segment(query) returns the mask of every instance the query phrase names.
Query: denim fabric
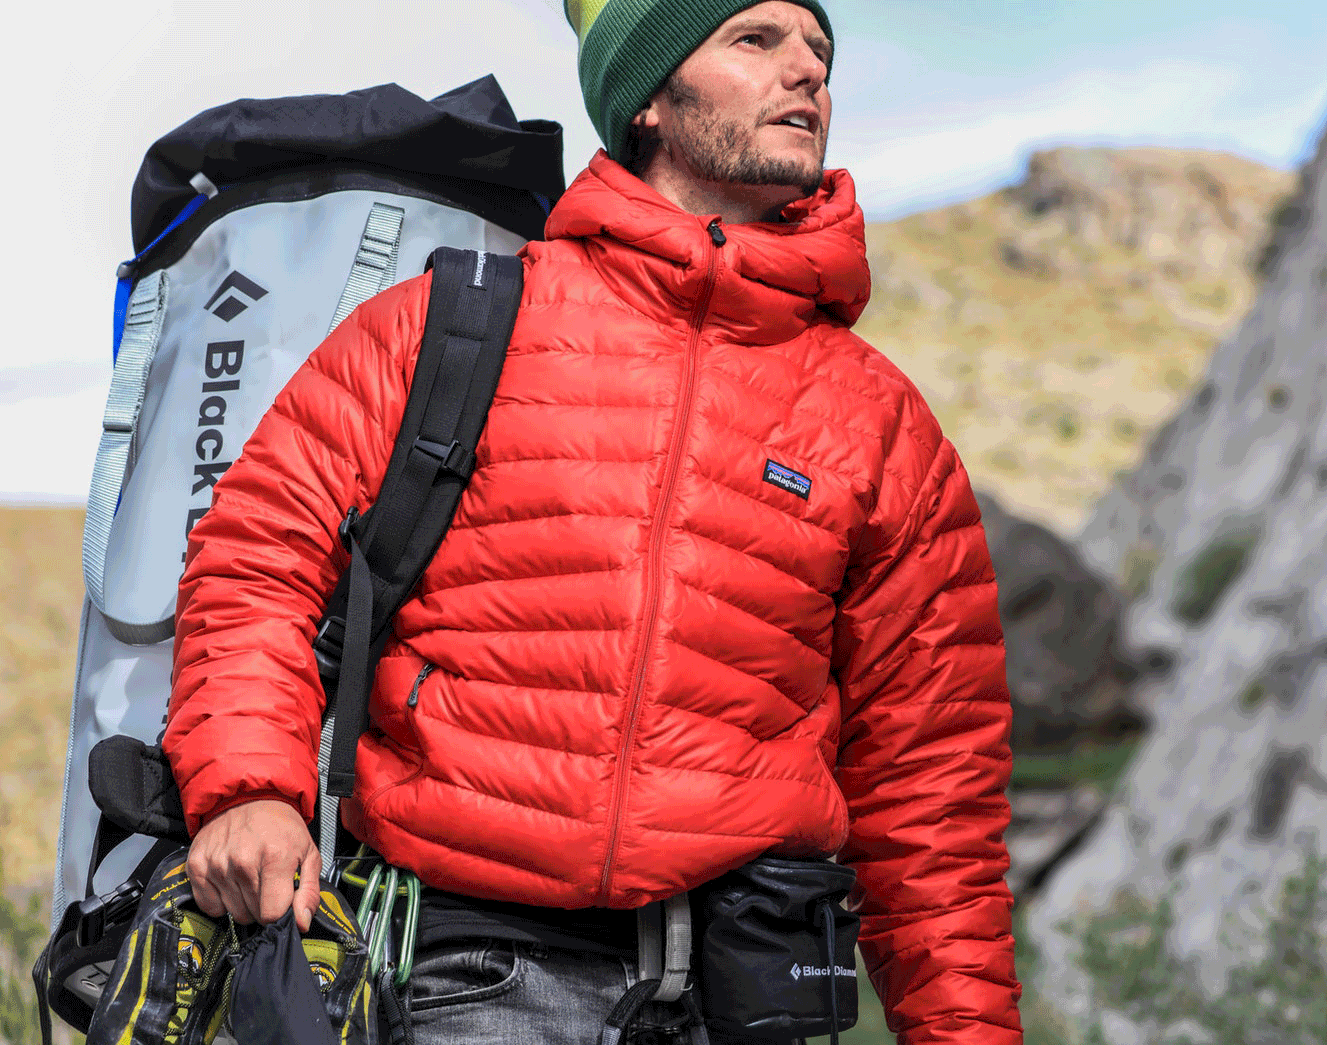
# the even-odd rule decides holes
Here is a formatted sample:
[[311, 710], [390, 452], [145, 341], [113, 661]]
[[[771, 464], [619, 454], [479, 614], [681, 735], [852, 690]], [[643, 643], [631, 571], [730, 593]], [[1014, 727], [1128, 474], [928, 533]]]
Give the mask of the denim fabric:
[[[468, 938], [444, 942], [417, 956], [411, 981], [416, 1045], [597, 1045], [608, 1013], [637, 978], [636, 961], [509, 940]], [[681, 1013], [677, 1006], [649, 1005], [630, 1040], [638, 1045], [689, 1045], [690, 1032], [661, 1029]], [[758, 1045], [755, 1041], [711, 1038], [712, 1045]]]

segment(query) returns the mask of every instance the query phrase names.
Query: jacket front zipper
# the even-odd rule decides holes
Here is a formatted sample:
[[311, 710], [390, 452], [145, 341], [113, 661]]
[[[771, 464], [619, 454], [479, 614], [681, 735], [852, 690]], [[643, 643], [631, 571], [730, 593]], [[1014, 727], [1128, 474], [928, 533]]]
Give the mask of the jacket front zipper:
[[689, 322], [689, 331], [678, 417], [671, 440], [660, 495], [652, 523], [648, 571], [646, 576], [647, 592], [631, 687], [628, 693], [628, 713], [618, 753], [609, 814], [610, 833], [600, 884], [601, 901], [608, 900], [622, 827], [631, 759], [653, 633], [659, 609], [664, 539], [678, 472], [686, 442], [693, 397], [699, 341], [715, 285], [718, 250], [727, 240], [716, 217], [708, 226], [707, 273]]

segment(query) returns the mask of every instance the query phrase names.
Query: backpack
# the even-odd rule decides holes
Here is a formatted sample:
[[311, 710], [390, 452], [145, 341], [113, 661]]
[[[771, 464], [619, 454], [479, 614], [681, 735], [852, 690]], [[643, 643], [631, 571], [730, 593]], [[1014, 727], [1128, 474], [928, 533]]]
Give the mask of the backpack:
[[[33, 976], [65, 1020], [89, 1012], [109, 968], [108, 950], [161, 856], [161, 839], [182, 841], [177, 792], [159, 748], [169, 694], [175, 597], [188, 531], [210, 506], [211, 491], [280, 389], [331, 329], [368, 297], [436, 262], [424, 341], [403, 423], [379, 499], [363, 517], [348, 516], [341, 531], [353, 563], [330, 602], [316, 641], [320, 669], [341, 713], [328, 719], [319, 756], [326, 786], [319, 819], [334, 832], [336, 793], [350, 793], [355, 745], [365, 724], [372, 673], [396, 609], [406, 599], [442, 537], [467, 478], [520, 299], [520, 262], [501, 255], [540, 235], [551, 204], [563, 191], [560, 126], [549, 121], [518, 121], [491, 75], [427, 102], [391, 83], [346, 95], [239, 101], [202, 113], [151, 146], [131, 196], [135, 257], [119, 267], [114, 326], [115, 368], [89, 498], [83, 550], [86, 596], [81, 625], [53, 903], [55, 933]], [[67, 977], [57, 976], [52, 957], [63, 956]], [[473, 251], [433, 250], [440, 243]]]

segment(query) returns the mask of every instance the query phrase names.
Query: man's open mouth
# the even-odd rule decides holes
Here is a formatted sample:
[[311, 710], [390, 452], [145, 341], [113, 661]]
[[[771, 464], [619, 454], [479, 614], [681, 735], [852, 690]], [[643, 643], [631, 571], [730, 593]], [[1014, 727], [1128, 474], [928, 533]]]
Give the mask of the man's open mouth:
[[815, 115], [805, 112], [794, 112], [786, 115], [774, 121], [776, 125], [790, 126], [814, 133], [819, 120]]

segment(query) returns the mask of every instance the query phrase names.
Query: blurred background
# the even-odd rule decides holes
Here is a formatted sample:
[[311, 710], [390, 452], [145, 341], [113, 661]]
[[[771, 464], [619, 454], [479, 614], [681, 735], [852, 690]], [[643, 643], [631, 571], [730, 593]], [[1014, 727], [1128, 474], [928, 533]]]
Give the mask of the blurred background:
[[[919, 385], [974, 477], [999, 578], [1015, 712], [1010, 881], [1016, 896], [1028, 1042], [1179, 1043], [1327, 1042], [1327, 884], [1327, 411], [1327, 161], [1321, 141], [1327, 109], [1327, 7], [1304, 0], [1045, 0], [826, 0], [837, 34], [829, 163], [852, 170], [867, 218], [874, 296], [857, 329]], [[342, 1], [173, 2], [79, 10], [33, 5], [9, 16], [14, 47], [0, 74], [10, 101], [2, 171], [11, 246], [0, 259], [10, 304], [0, 358], [0, 898], [0, 1040], [28, 1043], [35, 1033], [25, 966], [46, 930], [82, 590], [81, 519], [109, 376], [113, 269], [129, 255], [128, 190], [147, 146], [196, 112], [236, 97], [338, 92], [394, 80], [426, 98], [493, 71], [521, 117], [563, 122], [569, 181], [598, 147], [575, 78], [575, 43], [557, 0], [385, 0], [371, 10]], [[890, 1040], [868, 987], [855, 1042]]]

